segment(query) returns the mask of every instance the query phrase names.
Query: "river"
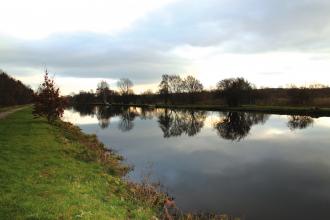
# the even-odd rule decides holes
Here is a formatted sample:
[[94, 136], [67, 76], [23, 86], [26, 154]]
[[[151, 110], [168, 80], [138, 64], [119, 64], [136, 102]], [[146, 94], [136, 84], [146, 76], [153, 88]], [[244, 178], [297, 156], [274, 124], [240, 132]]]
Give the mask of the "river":
[[150, 181], [160, 181], [166, 191], [175, 198], [176, 204], [183, 210], [187, 212], [205, 212], [228, 213], [248, 220], [269, 219], [330, 219], [330, 118], [325, 117], [313, 118], [306, 116], [270, 115], [256, 113], [203, 111], [164, 109], [146, 109], [130, 107], [115, 108], [95, 107], [65, 110], [64, 119], [73, 123], [81, 128], [85, 133], [95, 133], [102, 142], [108, 147], [115, 150], [126, 158], [125, 162], [134, 166], [134, 170], [127, 177], [134, 181], [140, 181], [143, 176], [150, 175]]

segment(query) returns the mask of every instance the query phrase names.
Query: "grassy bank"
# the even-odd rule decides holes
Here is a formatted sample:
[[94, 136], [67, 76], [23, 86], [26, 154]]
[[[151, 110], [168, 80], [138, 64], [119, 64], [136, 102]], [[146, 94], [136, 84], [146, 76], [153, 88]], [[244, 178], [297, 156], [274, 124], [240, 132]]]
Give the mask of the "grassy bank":
[[43, 119], [33, 119], [31, 106], [7, 116], [8, 117], [0, 121], [0, 219], [150, 219], [157, 214], [156, 206], [152, 206], [145, 200], [140, 200], [136, 195], [136, 189], [122, 180], [120, 175], [128, 170], [121, 162], [121, 158], [113, 153], [104, 150], [101, 143], [97, 141], [95, 136], [82, 134], [78, 128], [63, 122], [59, 122], [55, 125], [50, 125]]
[[233, 111], [250, 112], [254, 112], [270, 114], [274, 114], [297, 115], [307, 115], [319, 117], [324, 116], [330, 116], [330, 108], [307, 107], [283, 106], [265, 106], [245, 105], [238, 107], [219, 106], [215, 105], [175, 105], [167, 104], [169, 105], [161, 104], [155, 104], [151, 105], [147, 104], [110, 104], [113, 106], [133, 106], [137, 107], [158, 108], [166, 108], [189, 109], [199, 110], [214, 111]]

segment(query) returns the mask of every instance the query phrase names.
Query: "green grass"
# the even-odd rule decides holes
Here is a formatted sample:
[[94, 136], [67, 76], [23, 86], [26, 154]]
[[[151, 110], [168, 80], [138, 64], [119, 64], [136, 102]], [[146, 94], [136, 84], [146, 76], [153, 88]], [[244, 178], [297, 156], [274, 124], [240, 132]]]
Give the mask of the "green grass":
[[110, 174], [98, 160], [87, 160], [80, 156], [91, 150], [76, 140], [75, 132], [64, 131], [61, 126], [50, 125], [43, 119], [33, 119], [30, 107], [15, 113], [0, 121], [0, 219], [129, 219], [151, 219], [155, 213], [155, 209], [147, 207], [144, 203], [132, 198], [126, 184], [118, 176]]

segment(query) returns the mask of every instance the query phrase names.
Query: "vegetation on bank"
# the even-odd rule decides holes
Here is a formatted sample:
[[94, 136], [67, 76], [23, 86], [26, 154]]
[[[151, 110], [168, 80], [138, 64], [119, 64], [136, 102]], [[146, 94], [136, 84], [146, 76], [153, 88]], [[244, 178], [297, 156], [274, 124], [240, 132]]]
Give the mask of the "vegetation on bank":
[[[120, 92], [110, 89], [109, 85], [104, 81], [99, 84], [95, 94], [93, 91], [87, 92], [82, 91], [78, 94], [66, 97], [72, 105], [82, 105], [99, 103], [104, 104], [114, 104], [151, 105], [173, 107], [177, 106], [199, 108], [210, 110], [229, 110], [254, 111], [261, 110], [270, 113], [295, 113], [304, 109], [302, 113], [314, 113], [319, 114], [316, 108], [330, 108], [330, 88], [322, 85], [312, 85], [309, 87], [296, 87], [292, 85], [287, 88], [257, 88], [250, 82], [243, 78], [235, 78], [223, 79], [217, 83], [215, 89], [209, 90], [203, 89], [203, 85], [195, 78], [190, 76], [182, 80], [179, 75], [163, 75], [159, 86], [159, 90], [155, 93], [148, 91], [139, 95], [134, 94], [131, 89], [132, 83], [128, 87], [130, 92]], [[321, 110], [322, 115], [325, 110]]]
[[35, 92], [34, 104], [33, 115], [37, 117], [43, 116], [46, 117], [48, 122], [51, 123], [60, 118], [63, 116], [65, 105], [65, 100], [64, 98], [60, 96], [60, 91], [58, 87], [56, 87], [54, 80], [48, 76], [48, 71], [46, 70], [45, 72], [44, 79], [43, 83], [39, 85], [39, 87], [36, 93]]
[[31, 103], [33, 98], [33, 90], [22, 83], [22, 82], [11, 77], [6, 73], [1, 70], [0, 71], [0, 107], [7, 106], [19, 105]]
[[130, 169], [121, 162], [121, 157], [110, 151], [105, 150], [102, 144], [96, 140], [95, 135], [85, 135], [76, 127], [71, 124], [60, 121], [50, 124], [43, 118], [34, 119], [31, 113], [32, 109], [28, 107], [1, 120], [0, 129], [0, 219], [115, 219], [150, 219], [158, 213], [161, 202], [161, 196], [148, 188], [126, 182], [120, 177]]

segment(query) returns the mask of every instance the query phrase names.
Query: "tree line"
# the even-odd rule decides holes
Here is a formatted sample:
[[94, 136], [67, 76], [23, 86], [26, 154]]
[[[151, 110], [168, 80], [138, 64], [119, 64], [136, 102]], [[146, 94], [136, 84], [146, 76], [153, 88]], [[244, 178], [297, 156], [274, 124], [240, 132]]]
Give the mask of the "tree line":
[[152, 91], [148, 90], [139, 95], [134, 94], [133, 89], [133, 82], [126, 78], [120, 79], [117, 84], [118, 90], [112, 90], [106, 81], [102, 81], [97, 85], [96, 92], [89, 92], [81, 91], [80, 93], [70, 97], [71, 103], [76, 104], [107, 104], [111, 103], [122, 104], [154, 104], [177, 105], [188, 105], [192, 104], [199, 105], [223, 105], [236, 107], [242, 105], [256, 105], [301, 106], [305, 105], [325, 107], [323, 106], [330, 106], [330, 88], [319, 84], [315, 84], [308, 87], [297, 87], [292, 85], [288, 88], [256, 88], [253, 83], [241, 77], [224, 79], [217, 82], [215, 88], [211, 90], [205, 90], [203, 84], [196, 78], [190, 75], [182, 79], [179, 75], [172, 75], [164, 74], [161, 78], [157, 92], [153, 93]]
[[11, 77], [6, 73], [4, 71], [0, 70], [0, 106], [6, 106], [19, 105], [31, 103], [33, 100], [33, 95], [34, 93], [32, 89], [22, 83], [22, 82]]
[[[161, 78], [157, 92], [147, 91], [139, 95], [134, 94], [133, 89], [133, 82], [127, 78], [120, 79], [117, 83], [118, 90], [113, 90], [106, 81], [102, 81], [97, 85], [96, 92], [88, 92], [82, 91], [78, 94], [66, 97], [68, 102], [74, 105], [99, 104], [108, 104], [112, 103], [119, 104], [154, 104], [177, 105], [220, 105], [224, 106], [257, 105], [296, 106], [305, 106], [330, 107], [330, 88], [319, 84], [315, 84], [308, 87], [297, 87], [292, 85], [288, 88], [261, 88], [257, 89], [251, 82], [241, 77], [224, 79], [217, 82], [214, 90], [205, 90], [202, 83], [196, 78], [189, 75], [183, 79], [178, 75], [163, 74]], [[48, 86], [41, 85], [35, 93], [28, 87], [18, 80], [14, 79], [2, 71], [0, 73], [0, 106], [5, 106], [30, 103], [34, 100], [37, 104], [39, 99], [43, 96], [56, 100], [61, 103], [58, 92], [55, 87], [54, 82], [48, 82]], [[44, 83], [50, 80], [46, 72], [46, 77]], [[49, 93], [51, 88], [54, 94]]]

